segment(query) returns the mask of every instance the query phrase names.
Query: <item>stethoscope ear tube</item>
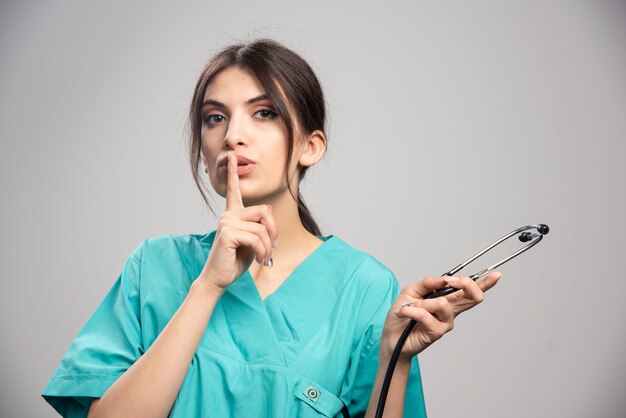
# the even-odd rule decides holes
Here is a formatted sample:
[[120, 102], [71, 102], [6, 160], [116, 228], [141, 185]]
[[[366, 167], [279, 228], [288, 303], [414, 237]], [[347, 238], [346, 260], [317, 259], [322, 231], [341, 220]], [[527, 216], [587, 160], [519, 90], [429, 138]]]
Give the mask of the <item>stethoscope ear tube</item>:
[[[522, 242], [530, 242], [513, 254], [469, 277], [475, 281], [485, 276], [494, 269], [516, 257], [539, 243], [549, 231], [549, 227], [545, 224], [538, 224], [536, 225], [529, 225], [519, 228], [504, 236], [454, 268], [441, 276], [452, 276], [472, 262], [490, 250], [504, 241], [514, 236], [519, 234], [518, 238]], [[382, 418], [383, 413], [389, 388], [398, 358], [405, 343], [412, 330], [416, 324], [416, 320], [410, 320], [400, 337], [395, 347], [386, 372], [379, 399], [375, 416], [377, 418]], [[448, 295], [457, 291], [458, 289], [449, 286], [437, 290], [425, 296], [424, 299], [430, 299]], [[527, 231], [535, 229], [538, 233], [532, 233]]]

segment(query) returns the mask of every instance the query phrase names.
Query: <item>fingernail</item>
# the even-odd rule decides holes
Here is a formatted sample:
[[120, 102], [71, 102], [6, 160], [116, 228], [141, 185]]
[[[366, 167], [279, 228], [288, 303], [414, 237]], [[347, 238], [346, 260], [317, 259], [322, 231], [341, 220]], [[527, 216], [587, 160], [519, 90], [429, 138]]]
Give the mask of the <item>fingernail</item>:
[[412, 302], [408, 302], [410, 303], [406, 303], [400, 306], [402, 307], [400, 308], [404, 307], [411, 306], [412, 308], [413, 304]]
[[277, 240], [276, 238], [273, 242], [273, 247], [274, 249], [277, 248]]
[[452, 276], [449, 276], [445, 277], [445, 280], [449, 283], [457, 282], [460, 279], [457, 277]]
[[270, 269], [273, 265], [273, 259], [271, 256], [268, 261], [267, 265]]

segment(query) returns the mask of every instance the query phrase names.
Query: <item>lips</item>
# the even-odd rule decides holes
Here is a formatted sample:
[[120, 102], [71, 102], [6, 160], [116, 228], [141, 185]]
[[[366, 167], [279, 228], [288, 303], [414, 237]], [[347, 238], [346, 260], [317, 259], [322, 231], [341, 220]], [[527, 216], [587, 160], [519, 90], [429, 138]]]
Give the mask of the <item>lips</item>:
[[[243, 156], [238, 156], [240, 155], [233, 154], [237, 159], [238, 166], [244, 166], [250, 164], [255, 164], [255, 162]], [[226, 155], [220, 159], [218, 164], [218, 168], [225, 166], [227, 166], [228, 160], [228, 156]]]

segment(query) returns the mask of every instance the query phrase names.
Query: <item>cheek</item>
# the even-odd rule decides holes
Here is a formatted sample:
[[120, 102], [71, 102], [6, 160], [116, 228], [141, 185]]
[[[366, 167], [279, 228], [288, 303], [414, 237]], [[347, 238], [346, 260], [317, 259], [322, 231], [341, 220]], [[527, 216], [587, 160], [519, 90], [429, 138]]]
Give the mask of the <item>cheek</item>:
[[216, 139], [216, 135], [211, 131], [211, 134], [206, 133], [203, 131], [200, 138], [200, 146], [203, 157], [209, 164], [213, 164], [221, 148], [220, 145], [221, 145], [220, 141]]
[[214, 180], [214, 175], [217, 162], [216, 161], [217, 155], [216, 151], [212, 147], [208, 147], [204, 142], [201, 146], [201, 153], [202, 171], [207, 173], [212, 184], [214, 184], [215, 178]]
[[203, 126], [200, 132], [200, 142], [202, 150], [207, 153], [219, 151], [224, 141], [225, 129], [220, 126], [209, 129]]
[[[213, 164], [208, 167], [208, 173], [206, 173], [209, 179], [209, 183], [211, 188], [220, 196], [225, 197], [225, 186], [222, 181], [218, 178], [214, 168], [212, 168]], [[222, 187], [224, 190], [221, 190]]]

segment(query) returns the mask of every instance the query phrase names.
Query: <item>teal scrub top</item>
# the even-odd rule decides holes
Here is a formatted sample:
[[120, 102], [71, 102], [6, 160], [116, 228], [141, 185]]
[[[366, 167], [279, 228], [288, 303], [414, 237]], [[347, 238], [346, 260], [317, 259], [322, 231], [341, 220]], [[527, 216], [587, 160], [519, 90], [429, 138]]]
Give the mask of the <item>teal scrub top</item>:
[[[300, 264], [276, 291], [263, 301], [248, 270], [230, 285], [216, 305], [169, 416], [174, 417], [337, 417], [345, 403], [352, 417], [363, 416], [368, 404], [378, 365], [377, 358], [383, 324], [390, 306], [401, 290], [393, 273], [373, 257], [352, 247], [336, 236], [319, 236], [324, 242]], [[75, 338], [42, 394], [45, 400], [64, 417], [85, 417], [93, 398], [99, 398], [151, 345], [183, 302], [193, 281], [197, 278], [206, 262], [216, 231], [205, 234], [171, 235], [144, 240], [127, 259], [120, 275], [97, 309]], [[405, 417], [426, 417], [418, 360], [416, 356], [412, 363], [405, 403]]]

